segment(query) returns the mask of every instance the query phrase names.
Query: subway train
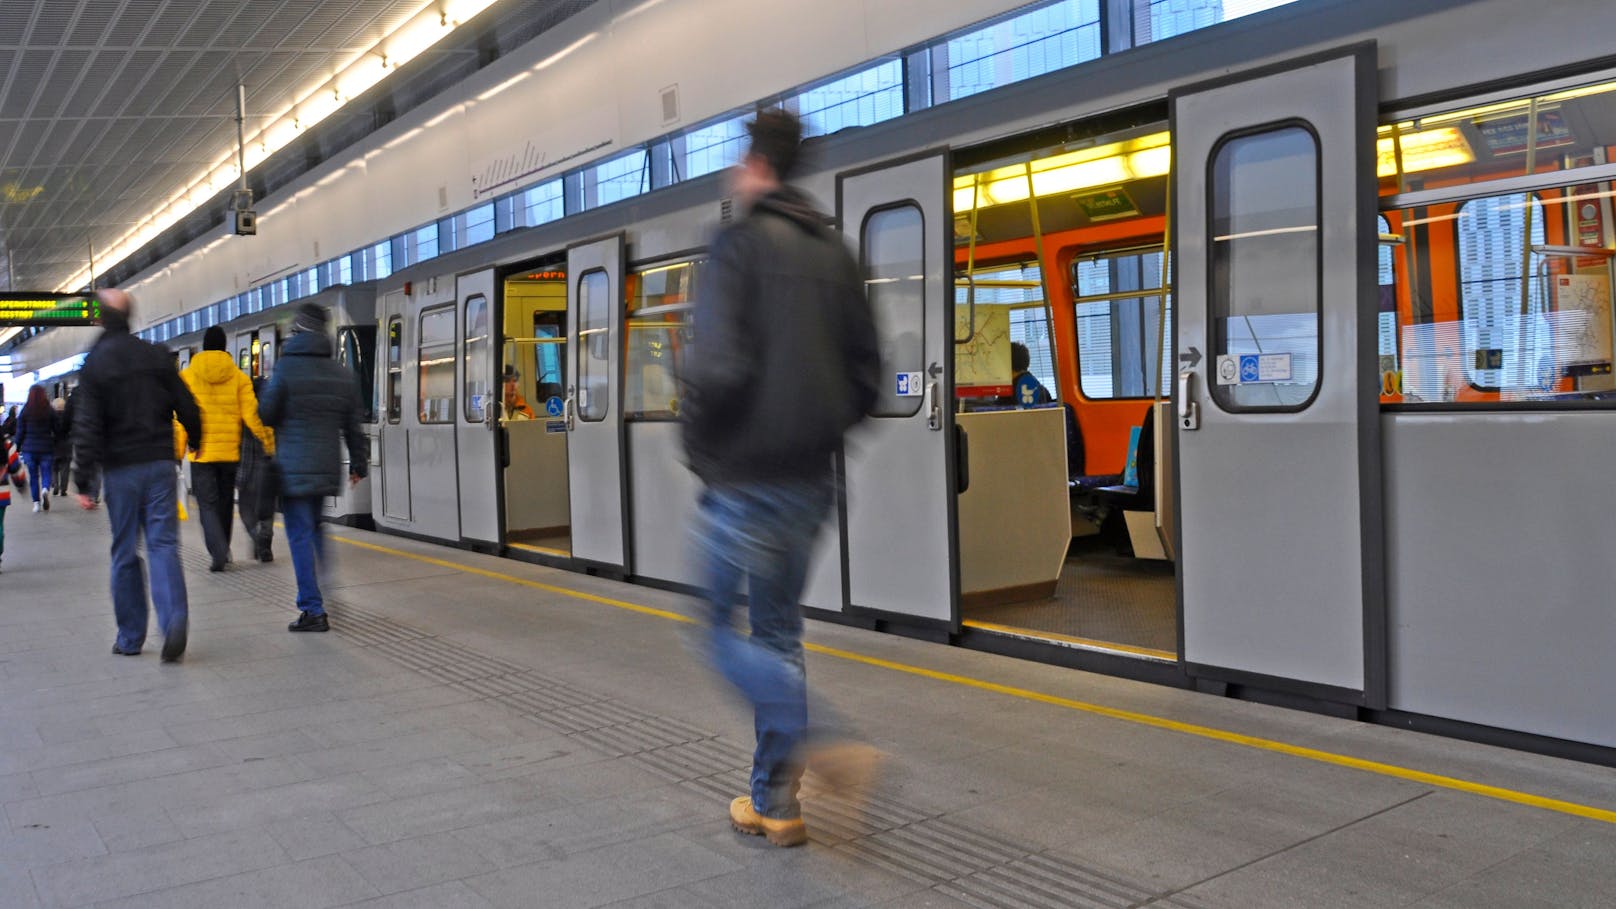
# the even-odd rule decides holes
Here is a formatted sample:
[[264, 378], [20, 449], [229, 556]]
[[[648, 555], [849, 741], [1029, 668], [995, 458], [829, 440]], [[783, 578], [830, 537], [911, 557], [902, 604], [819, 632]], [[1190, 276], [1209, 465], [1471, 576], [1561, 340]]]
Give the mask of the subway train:
[[[838, 457], [839, 504], [822, 533], [804, 603], [813, 615], [1053, 662], [1611, 763], [1616, 755], [1607, 691], [1616, 690], [1610, 475], [1599, 453], [1616, 432], [1612, 289], [1616, 256], [1616, 63], [1602, 37], [1616, 31], [1616, 7], [1575, 0], [1554, 20], [1502, 0], [1441, 4], [1438, 15], [1375, 0], [1321, 4], [1131, 50], [809, 142], [814, 164], [800, 185], [826, 208], [862, 264], [881, 339], [884, 389], [875, 410]], [[377, 278], [321, 290], [374, 407], [371, 481], [331, 513], [395, 533], [678, 590], [697, 582], [685, 539], [699, 488], [681, 460], [679, 374], [712, 230], [735, 216], [717, 172], [477, 242]], [[272, 324], [255, 314], [226, 326], [246, 370], [267, 370], [278, 344]], [[1012, 342], [1054, 402], [1018, 400]], [[300, 217], [322, 217], [317, 191]]]

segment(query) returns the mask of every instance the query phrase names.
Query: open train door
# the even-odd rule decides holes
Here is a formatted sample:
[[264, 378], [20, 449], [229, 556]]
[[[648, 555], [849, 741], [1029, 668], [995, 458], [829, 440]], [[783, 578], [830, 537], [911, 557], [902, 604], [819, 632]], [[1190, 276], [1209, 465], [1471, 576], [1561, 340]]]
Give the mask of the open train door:
[[847, 437], [845, 452], [846, 488], [845, 546], [849, 611], [958, 629], [958, 566], [954, 558], [957, 510], [953, 394], [952, 225], [950, 215], [951, 166], [946, 152], [932, 152], [837, 176], [837, 210], [840, 225], [858, 254], [880, 339], [882, 387], [873, 417]]
[[457, 276], [456, 295], [460, 309], [461, 343], [457, 371], [463, 391], [462, 413], [455, 415], [461, 536], [464, 540], [496, 546], [501, 543], [502, 499], [500, 493], [499, 436], [500, 432], [496, 345], [496, 277], [492, 269]]
[[579, 560], [622, 571], [627, 565], [624, 433], [621, 402], [624, 238], [619, 234], [568, 248], [568, 334], [567, 393], [564, 408], [567, 429], [572, 557]]
[[1172, 96], [1179, 377], [1177, 412], [1183, 661], [1191, 675], [1374, 707], [1384, 705], [1385, 631], [1376, 334], [1376, 53], [1368, 43], [1178, 90]]

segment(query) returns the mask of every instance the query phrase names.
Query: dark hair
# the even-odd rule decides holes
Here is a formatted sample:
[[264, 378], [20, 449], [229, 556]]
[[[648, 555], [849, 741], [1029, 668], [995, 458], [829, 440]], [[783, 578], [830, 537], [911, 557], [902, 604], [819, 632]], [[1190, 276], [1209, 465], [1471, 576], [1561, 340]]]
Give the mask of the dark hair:
[[43, 386], [36, 384], [30, 388], [27, 399], [22, 411], [22, 418], [34, 418], [42, 415], [47, 416], [54, 412]]
[[749, 154], [754, 154], [765, 160], [774, 172], [777, 179], [785, 181], [795, 173], [801, 161], [802, 124], [798, 117], [787, 111], [779, 109], [769, 109], [760, 112], [746, 126], [750, 139]]
[[1030, 368], [1030, 354], [1028, 348], [1020, 342], [1011, 342], [1011, 362], [1013, 374], [1018, 375]]
[[224, 329], [218, 325], [208, 327], [204, 334], [203, 343], [203, 351], [225, 351], [227, 347], [227, 338]]

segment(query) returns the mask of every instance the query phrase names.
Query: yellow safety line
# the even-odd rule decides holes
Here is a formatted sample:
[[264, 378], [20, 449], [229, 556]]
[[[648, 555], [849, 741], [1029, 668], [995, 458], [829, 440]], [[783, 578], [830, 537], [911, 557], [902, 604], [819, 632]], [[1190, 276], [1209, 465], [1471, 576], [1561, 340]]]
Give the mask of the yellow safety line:
[[[804, 648], [814, 653], [897, 672], [1155, 728], [1352, 769], [1608, 823], [1616, 825], [1616, 811], [1326, 751], [1082, 701], [893, 661], [809, 642]], [[409, 552], [333, 534], [333, 539], [358, 547], [505, 582], [686, 624], [699, 624], [695, 618], [674, 612]]]
[[1155, 649], [1098, 640], [1027, 628], [972, 620], [964, 620], [960, 623], [966, 627], [987, 631], [1012, 635], [1019, 637], [1049, 640], [1105, 650], [1116, 651], [1176, 662], [1178, 658], [1176, 653]]

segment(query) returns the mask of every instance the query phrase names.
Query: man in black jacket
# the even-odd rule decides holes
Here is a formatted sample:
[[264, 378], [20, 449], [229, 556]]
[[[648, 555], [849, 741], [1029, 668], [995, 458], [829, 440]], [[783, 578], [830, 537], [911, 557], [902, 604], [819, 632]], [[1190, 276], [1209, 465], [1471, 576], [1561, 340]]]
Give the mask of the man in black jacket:
[[[753, 704], [758, 739], [749, 794], [733, 800], [729, 816], [736, 829], [787, 847], [807, 839], [796, 792], [805, 760], [822, 770], [847, 770], [868, 762], [868, 749], [839, 747], [842, 757], [826, 766], [808, 756], [808, 711], [799, 605], [814, 542], [834, 499], [833, 460], [846, 431], [870, 413], [878, 394], [880, 351], [858, 263], [804, 194], [784, 184], [800, 162], [801, 124], [789, 113], [767, 110], [748, 126], [752, 145], [732, 176], [732, 193], [745, 216], [714, 239], [710, 264], [695, 305], [692, 352], [685, 366], [684, 440], [691, 468], [704, 483], [694, 535], [711, 623], [709, 644], [716, 669]], [[741, 636], [733, 626], [735, 597], [746, 579], [751, 636]], [[818, 730], [830, 725], [816, 709], [814, 748], [828, 752]]]
[[288, 626], [292, 632], [325, 632], [329, 627], [318, 579], [326, 558], [320, 515], [323, 499], [341, 492], [341, 445], [346, 442], [350, 463], [349, 482], [351, 486], [367, 475], [369, 448], [360, 424], [362, 405], [358, 382], [352, 373], [333, 359], [333, 344], [326, 332], [327, 310], [309, 302], [300, 308], [292, 326], [292, 336], [282, 347], [279, 361], [258, 406], [262, 422], [276, 430], [276, 444], [286, 538], [298, 584], [299, 618]]
[[162, 661], [176, 662], [185, 651], [188, 629], [188, 598], [179, 553], [175, 418], [192, 438], [200, 438], [201, 414], [166, 350], [134, 337], [128, 329], [132, 298], [122, 290], [98, 290], [104, 331], [87, 356], [82, 370], [74, 422], [75, 474], [81, 507], [93, 511], [104, 480], [106, 504], [112, 530], [110, 585], [119, 632], [111, 652], [122, 655], [138, 655], [144, 643], [148, 624], [147, 588], [139, 552], [139, 538], [144, 534], [150, 566], [150, 593], [164, 637]]

